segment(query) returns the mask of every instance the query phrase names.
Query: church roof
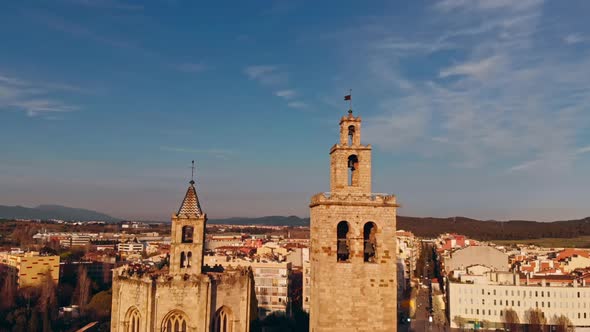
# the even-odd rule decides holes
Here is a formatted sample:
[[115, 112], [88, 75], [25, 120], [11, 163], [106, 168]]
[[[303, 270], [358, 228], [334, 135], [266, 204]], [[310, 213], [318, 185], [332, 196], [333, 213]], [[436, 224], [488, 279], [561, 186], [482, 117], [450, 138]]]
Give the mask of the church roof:
[[203, 215], [198, 198], [194, 184], [194, 181], [190, 181], [190, 185], [187, 190], [186, 194], [180, 207], [178, 211], [177, 215], [195, 216], [199, 217]]

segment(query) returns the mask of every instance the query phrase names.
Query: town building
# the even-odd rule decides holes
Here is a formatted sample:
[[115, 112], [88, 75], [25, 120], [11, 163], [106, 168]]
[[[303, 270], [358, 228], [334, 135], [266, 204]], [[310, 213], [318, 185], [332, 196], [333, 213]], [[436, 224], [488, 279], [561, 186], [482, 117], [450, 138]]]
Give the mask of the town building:
[[515, 311], [519, 324], [527, 324], [532, 310], [539, 310], [548, 324], [553, 324], [560, 315], [566, 316], [576, 328], [585, 327], [590, 327], [590, 288], [574, 278], [566, 276], [522, 280], [519, 275], [511, 272], [490, 272], [480, 276], [461, 276], [460, 280], [450, 281], [447, 286], [449, 309], [449, 318], [452, 328], [474, 328], [497, 329], [504, 328], [506, 323], [510, 321], [506, 313], [509, 309]]
[[206, 215], [201, 208], [193, 180], [191, 181], [183, 201], [177, 213], [172, 216], [172, 224], [169, 266], [160, 269], [152, 265], [132, 264], [121, 267], [113, 271], [111, 323], [111, 332], [145, 332], [150, 331], [173, 332], [205, 331], [222, 332], [249, 332], [250, 321], [256, 318], [254, 283], [251, 269], [246, 267], [227, 268], [222, 272], [213, 272], [203, 266]]
[[137, 238], [132, 238], [134, 239], [128, 239], [122, 242], [117, 244], [117, 249], [119, 252], [128, 254], [131, 253], [141, 253], [144, 249], [144, 244], [140, 242]]
[[311, 268], [310, 321], [310, 330], [314, 332], [379, 331], [397, 331], [396, 234], [396, 199], [394, 195], [372, 193], [371, 160], [371, 146], [361, 144], [361, 118], [353, 116], [351, 109], [348, 115], [340, 119], [340, 141], [330, 149], [330, 192], [316, 194], [311, 199], [310, 207], [311, 231], [310, 264]]
[[40, 286], [45, 280], [48, 272], [53, 281], [58, 285], [60, 272], [60, 257], [56, 256], [42, 255], [37, 252], [27, 252], [25, 253], [0, 253], [0, 267], [7, 272], [7, 276], [15, 278], [19, 288], [31, 286], [33, 287]]
[[251, 267], [255, 282], [255, 291], [258, 304], [258, 317], [261, 319], [272, 313], [278, 313], [287, 314], [291, 302], [289, 296], [290, 292], [292, 267], [291, 263], [287, 262], [282, 262], [259, 260], [249, 260], [226, 256], [204, 256], [204, 264], [212, 268], [219, 266], [225, 268], [238, 267]]

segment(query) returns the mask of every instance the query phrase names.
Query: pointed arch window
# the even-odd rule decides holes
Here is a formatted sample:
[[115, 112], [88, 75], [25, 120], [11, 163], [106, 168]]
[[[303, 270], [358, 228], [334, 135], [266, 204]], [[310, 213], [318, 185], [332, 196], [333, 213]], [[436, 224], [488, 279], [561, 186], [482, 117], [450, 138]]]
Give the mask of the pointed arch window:
[[191, 268], [189, 267], [191, 267], [192, 259], [192, 252], [189, 251], [187, 254], [187, 267]]
[[374, 222], [367, 222], [363, 227], [364, 259], [365, 262], [376, 262], [376, 250], [377, 248], [376, 237], [377, 228]]
[[184, 243], [191, 243], [193, 242], [193, 238], [194, 228], [191, 226], [186, 225], [188, 226], [182, 226], [182, 235], [181, 242]]
[[348, 262], [350, 257], [350, 250], [348, 237], [349, 231], [349, 225], [347, 221], [340, 221], [337, 226], [337, 262]]
[[187, 332], [188, 330], [187, 326], [188, 326], [187, 320], [185, 315], [180, 312], [176, 311], [168, 314], [165, 318], [162, 324], [161, 332]]
[[348, 184], [350, 186], [358, 186], [358, 171], [359, 163], [358, 156], [353, 154], [348, 157], [348, 166], [349, 170], [348, 179], [349, 179]]
[[138, 309], [134, 307], [133, 307], [128, 310], [124, 323], [124, 331], [127, 332], [139, 332], [140, 330], [140, 314]]
[[233, 332], [232, 317], [232, 312], [228, 307], [224, 306], [218, 310], [215, 316], [214, 327], [214, 332]]

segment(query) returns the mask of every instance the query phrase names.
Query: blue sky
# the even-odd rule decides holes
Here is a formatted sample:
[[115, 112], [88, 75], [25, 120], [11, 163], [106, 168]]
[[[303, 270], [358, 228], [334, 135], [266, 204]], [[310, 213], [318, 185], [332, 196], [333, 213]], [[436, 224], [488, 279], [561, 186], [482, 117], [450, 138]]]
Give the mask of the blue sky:
[[125, 218], [166, 219], [179, 205], [190, 175], [190, 161], [196, 159], [200, 199], [209, 217], [280, 215], [307, 216], [310, 195], [329, 189], [329, 149], [338, 139], [338, 121], [348, 108], [342, 97], [352, 87], [355, 113], [363, 117], [363, 142], [373, 144], [374, 191], [395, 193], [402, 205], [399, 214], [418, 216], [467, 216], [476, 218], [553, 220], [590, 216], [590, 108], [590, 30], [585, 13], [590, 12], [589, 1], [493, 0], [445, 0], [437, 2], [351, 1], [215, 1], [47, 0], [0, 3], [0, 204], [30, 206], [47, 203], [95, 209]]

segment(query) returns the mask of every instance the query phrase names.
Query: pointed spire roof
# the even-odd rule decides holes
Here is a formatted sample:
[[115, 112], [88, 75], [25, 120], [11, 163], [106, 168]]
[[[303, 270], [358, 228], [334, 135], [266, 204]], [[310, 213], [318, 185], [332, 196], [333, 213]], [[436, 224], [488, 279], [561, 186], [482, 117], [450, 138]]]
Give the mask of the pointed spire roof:
[[203, 215], [198, 198], [194, 184], [196, 183], [191, 180], [185, 196], [183, 201], [177, 214], [178, 216], [182, 215], [191, 216], [197, 215], [195, 216], [199, 217]]

